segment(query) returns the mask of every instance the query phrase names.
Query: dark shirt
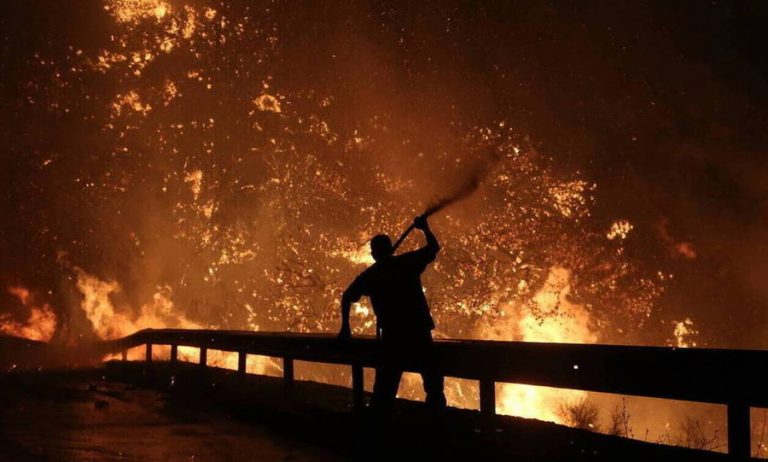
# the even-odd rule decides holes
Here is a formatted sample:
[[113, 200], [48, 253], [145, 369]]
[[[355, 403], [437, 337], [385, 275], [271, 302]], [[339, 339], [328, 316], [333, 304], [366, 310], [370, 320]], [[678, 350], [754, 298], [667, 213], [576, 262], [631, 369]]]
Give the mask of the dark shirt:
[[435, 260], [438, 249], [429, 245], [417, 250], [376, 262], [359, 275], [348, 288], [348, 292], [356, 299], [363, 295], [369, 296], [380, 328], [385, 335], [416, 334], [429, 331], [435, 327], [423, 290], [420, 277], [428, 264]]

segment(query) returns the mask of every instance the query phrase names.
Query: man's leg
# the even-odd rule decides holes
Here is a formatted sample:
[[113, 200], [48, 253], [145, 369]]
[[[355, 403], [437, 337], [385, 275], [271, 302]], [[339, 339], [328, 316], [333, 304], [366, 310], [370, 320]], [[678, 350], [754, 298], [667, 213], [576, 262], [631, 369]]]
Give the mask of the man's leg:
[[426, 404], [432, 408], [444, 408], [446, 405], [446, 399], [444, 393], [444, 376], [438, 372], [435, 363], [435, 355], [431, 332], [427, 332], [423, 338], [419, 343], [419, 347], [414, 350], [419, 352], [419, 361], [421, 364], [421, 373], [424, 390], [426, 394]]
[[446, 400], [444, 392], [444, 376], [436, 371], [429, 365], [428, 365], [421, 374], [425, 392], [426, 394], [426, 403], [429, 407], [438, 409], [446, 407]]
[[371, 406], [377, 412], [391, 412], [395, 400], [402, 374], [402, 370], [393, 364], [381, 365], [376, 369], [375, 382], [374, 382], [372, 402]]

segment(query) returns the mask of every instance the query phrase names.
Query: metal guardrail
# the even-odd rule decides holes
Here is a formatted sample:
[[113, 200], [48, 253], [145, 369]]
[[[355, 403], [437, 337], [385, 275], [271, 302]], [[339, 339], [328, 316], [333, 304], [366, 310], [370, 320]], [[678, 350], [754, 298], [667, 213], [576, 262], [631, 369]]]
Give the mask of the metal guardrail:
[[[495, 382], [506, 382], [599, 392], [721, 404], [727, 406], [728, 442], [729, 454], [740, 460], [750, 457], [750, 407], [768, 407], [768, 351], [649, 347], [461, 340], [435, 340], [436, 365], [446, 376], [477, 380], [480, 385], [480, 412], [486, 415], [495, 415]], [[153, 345], [171, 345], [171, 362], [176, 361], [179, 345], [200, 348], [200, 366], [206, 367], [208, 349], [239, 353], [238, 372], [244, 375], [246, 371], [246, 354], [254, 354], [282, 358], [285, 385], [290, 387], [294, 381], [293, 360], [349, 365], [352, 369], [353, 405], [359, 407], [363, 405], [364, 390], [363, 367], [376, 367], [379, 356], [378, 342], [372, 338], [355, 338], [342, 344], [332, 335], [203, 330], [147, 329], [121, 339], [103, 342], [101, 348], [104, 353], [116, 353], [146, 344], [146, 359], [151, 362]], [[405, 370], [415, 371], [414, 365], [403, 364]]]

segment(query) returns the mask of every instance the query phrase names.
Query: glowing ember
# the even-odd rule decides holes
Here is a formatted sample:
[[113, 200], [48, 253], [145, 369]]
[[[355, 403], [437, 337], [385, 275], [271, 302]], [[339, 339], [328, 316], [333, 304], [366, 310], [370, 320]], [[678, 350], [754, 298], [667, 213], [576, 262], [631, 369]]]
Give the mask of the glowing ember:
[[124, 108], [132, 109], [134, 111], [143, 115], [148, 113], [153, 109], [150, 105], [142, 103], [138, 94], [136, 91], [131, 91], [127, 94], [123, 95], [117, 95], [116, 101], [113, 103], [112, 107], [115, 115], [118, 116], [122, 114]]
[[611, 225], [611, 227], [606, 236], [609, 240], [620, 239], [626, 239], [629, 233], [633, 229], [633, 225], [629, 221], [625, 220], [618, 220]]
[[684, 319], [686, 320], [674, 322], [674, 335], [675, 341], [673, 346], [682, 347], [696, 347], [697, 345], [696, 338], [699, 332], [695, 329], [693, 321], [689, 318]]
[[125, 23], [128, 22], [137, 22], [143, 19], [153, 17], [160, 21], [170, 10], [170, 6], [167, 2], [160, 0], [110, 0], [105, 7], [114, 16], [117, 21]]
[[263, 94], [253, 100], [254, 105], [261, 111], [265, 111], [279, 113], [281, 112], [281, 106], [279, 100], [275, 97], [271, 95], [267, 94]]

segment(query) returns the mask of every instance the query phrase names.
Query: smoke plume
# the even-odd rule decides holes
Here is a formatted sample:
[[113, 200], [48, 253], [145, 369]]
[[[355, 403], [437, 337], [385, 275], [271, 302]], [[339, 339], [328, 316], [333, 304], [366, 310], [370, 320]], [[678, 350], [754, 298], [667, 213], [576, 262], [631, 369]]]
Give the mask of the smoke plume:
[[470, 169], [466, 177], [457, 189], [448, 195], [441, 198], [435, 201], [429, 205], [422, 216], [428, 217], [440, 211], [446, 207], [465, 199], [475, 192], [486, 178], [493, 167], [501, 158], [500, 154], [493, 150], [489, 150], [489, 154], [481, 158], [474, 167]]

